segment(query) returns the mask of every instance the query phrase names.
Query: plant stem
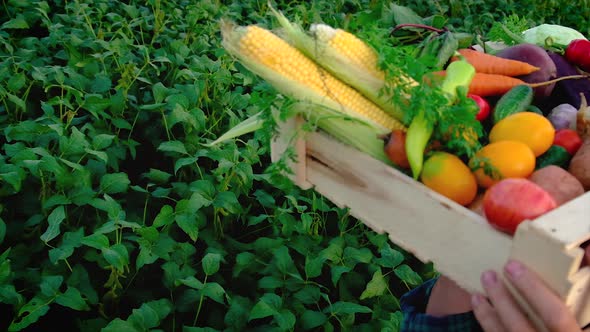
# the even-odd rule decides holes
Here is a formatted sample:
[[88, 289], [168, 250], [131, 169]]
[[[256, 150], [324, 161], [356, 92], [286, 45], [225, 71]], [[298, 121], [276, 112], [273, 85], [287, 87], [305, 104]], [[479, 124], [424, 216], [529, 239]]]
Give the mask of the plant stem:
[[390, 34], [392, 35], [394, 32], [400, 29], [407, 27], [420, 28], [436, 32], [440, 34], [441, 34], [447, 31], [447, 29], [439, 29], [432, 26], [427, 25], [423, 24], [406, 23], [404, 24], [399, 24], [393, 28]]
[[[196, 315], [193, 322], [193, 326], [196, 326], [199, 315], [201, 310], [204, 297], [204, 293], [201, 293], [201, 295], [198, 306]], [[207, 275], [205, 275], [205, 278], [203, 282], [203, 286], [204, 288], [207, 282]]]

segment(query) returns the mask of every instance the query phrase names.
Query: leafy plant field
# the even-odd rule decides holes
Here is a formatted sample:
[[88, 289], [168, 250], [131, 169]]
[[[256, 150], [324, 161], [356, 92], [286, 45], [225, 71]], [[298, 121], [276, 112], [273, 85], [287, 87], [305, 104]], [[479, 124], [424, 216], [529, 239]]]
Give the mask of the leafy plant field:
[[[246, 70], [227, 54], [220, 44], [219, 18], [227, 17], [241, 24], [257, 23], [268, 28], [276, 27], [265, 1], [189, 1], [155, 0], [143, 1], [85, 0], [61, 1], [3, 0], [0, 9], [0, 330], [45, 331], [59, 326], [61, 331], [247, 331], [323, 330], [397, 331], [400, 323], [399, 297], [437, 273], [432, 265], [422, 263], [312, 191], [301, 191], [281, 175], [282, 164], [271, 165], [269, 155], [270, 130], [262, 130], [213, 147], [204, 146], [242, 120], [271, 106], [280, 108], [284, 100], [266, 83]], [[484, 33], [494, 22], [514, 13], [526, 15], [531, 22], [564, 24], [590, 35], [590, 5], [585, 1], [563, 7], [560, 1], [411, 1], [403, 2], [422, 16], [441, 15], [456, 30]], [[288, 1], [273, 3], [274, 7], [305, 24], [321, 21], [365, 36], [368, 30], [385, 31], [393, 26], [390, 1]]]

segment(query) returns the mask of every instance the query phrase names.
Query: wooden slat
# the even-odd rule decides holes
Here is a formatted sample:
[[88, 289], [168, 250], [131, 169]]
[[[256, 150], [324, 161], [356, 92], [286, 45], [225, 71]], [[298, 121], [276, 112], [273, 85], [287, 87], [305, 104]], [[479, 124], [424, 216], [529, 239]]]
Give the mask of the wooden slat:
[[308, 144], [307, 180], [314, 185], [314, 189], [339, 206], [350, 208], [351, 213], [377, 232], [388, 234], [391, 241], [407, 250], [424, 262], [435, 261], [438, 270], [469, 291], [483, 291], [480, 282], [480, 275], [484, 270], [493, 269], [500, 271], [510, 255], [511, 238], [506, 235], [491, 228], [482, 217], [446, 198], [430, 190], [410, 177], [368, 156], [341, 144], [319, 133], [310, 133]]
[[[590, 267], [579, 270], [584, 251], [578, 245], [590, 238], [590, 192], [532, 222], [528, 221], [522, 224], [513, 238], [494, 229], [479, 215], [432, 191], [410, 177], [373, 158], [318, 132], [308, 133], [305, 142], [300, 138], [294, 143], [293, 136], [302, 122], [290, 121], [282, 132], [283, 141], [272, 145], [275, 162], [280, 156], [279, 150], [285, 151], [286, 145], [295, 144], [298, 156], [298, 163], [293, 165], [296, 175], [293, 179], [304, 189], [312, 187], [335, 204], [350, 209], [350, 213], [378, 233], [387, 233], [391, 241], [413, 254], [423, 262], [435, 262], [436, 269], [470, 292], [483, 292], [479, 277], [484, 270], [493, 269], [502, 275], [502, 266], [511, 258], [520, 260], [543, 276], [544, 280], [562, 297], [574, 312], [582, 326], [590, 322]], [[546, 331], [541, 321], [513, 288], [509, 287], [524, 310], [528, 312], [539, 331]]]

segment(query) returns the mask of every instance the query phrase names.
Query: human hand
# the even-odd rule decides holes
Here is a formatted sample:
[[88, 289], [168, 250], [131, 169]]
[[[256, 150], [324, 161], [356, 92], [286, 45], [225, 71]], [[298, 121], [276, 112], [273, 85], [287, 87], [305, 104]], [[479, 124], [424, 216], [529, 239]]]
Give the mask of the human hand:
[[[572, 332], [581, 331], [574, 316], [561, 299], [551, 290], [545, 284], [536, 274], [517, 261], [511, 261], [504, 267], [504, 272], [508, 280], [519, 292], [544, 323], [551, 332]], [[481, 281], [487, 297], [481, 294], [473, 294], [472, 299], [472, 306], [474, 314], [482, 328], [487, 332], [511, 331], [526, 332], [536, 331], [533, 326], [494, 271], [487, 271], [482, 274]]]

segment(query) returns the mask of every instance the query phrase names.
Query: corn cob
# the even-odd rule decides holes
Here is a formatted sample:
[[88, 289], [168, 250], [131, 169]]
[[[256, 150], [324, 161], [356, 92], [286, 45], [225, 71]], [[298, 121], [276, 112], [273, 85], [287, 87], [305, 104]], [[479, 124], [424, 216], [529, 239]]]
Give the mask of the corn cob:
[[281, 92], [296, 98], [313, 102], [341, 111], [351, 116], [360, 118], [375, 125], [382, 127], [380, 131], [385, 132], [396, 129], [405, 130], [405, 126], [400, 122], [387, 114], [381, 109], [358, 92], [335, 77], [308, 58], [302, 53], [269, 30], [253, 25], [242, 27], [236, 27], [227, 23], [222, 26], [223, 44], [228, 51], [240, 59], [245, 66], [269, 82]]
[[351, 64], [366, 71], [371, 75], [381, 80], [385, 78], [385, 73], [378, 68], [378, 57], [374, 50], [353, 34], [341, 29], [337, 29], [325, 24], [312, 24], [309, 30], [312, 36], [314, 36], [318, 45], [324, 45], [335, 50], [343, 56], [351, 61]]
[[339, 79], [353, 87], [381, 108], [388, 114], [399, 120], [403, 120], [403, 107], [407, 107], [404, 100], [409, 100], [409, 94], [401, 92], [401, 104], [393, 101], [394, 97], [393, 89], [417, 86], [417, 82], [400, 71], [396, 77], [386, 79], [385, 74], [378, 66], [378, 54], [366, 43], [354, 35], [341, 29], [336, 29], [324, 24], [315, 24], [310, 27], [310, 34], [306, 33], [301, 26], [291, 23], [284, 15], [270, 7], [279, 22], [284, 29], [284, 33], [289, 42], [302, 52]]

